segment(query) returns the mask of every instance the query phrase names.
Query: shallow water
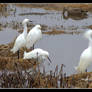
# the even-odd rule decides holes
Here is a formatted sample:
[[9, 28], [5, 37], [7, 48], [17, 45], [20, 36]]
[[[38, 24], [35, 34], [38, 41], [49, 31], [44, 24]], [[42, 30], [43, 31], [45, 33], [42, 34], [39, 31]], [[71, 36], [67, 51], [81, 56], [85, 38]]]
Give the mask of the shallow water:
[[[12, 7], [14, 10], [16, 7], [16, 12], [12, 11], [10, 12], [9, 16], [5, 17], [4, 16], [0, 17], [0, 21], [2, 25], [2, 30], [0, 32], [0, 44], [5, 44], [9, 43], [14, 40], [15, 37], [19, 34], [18, 31], [20, 29], [22, 29], [21, 20], [22, 22], [24, 18], [30, 18], [28, 19], [32, 20], [32, 24], [28, 25], [30, 26], [33, 25], [40, 24], [45, 26], [45, 29], [41, 31], [52, 31], [53, 29], [58, 30], [62, 30], [70, 32], [76, 31], [83, 32], [87, 30], [88, 28], [86, 27], [92, 25], [92, 20], [91, 22], [92, 17], [92, 13], [90, 12], [88, 12], [88, 18], [77, 20], [73, 20], [72, 18], [64, 19], [63, 19], [62, 15], [62, 11], [58, 11], [52, 10], [54, 11], [49, 10], [45, 10], [40, 8], [25, 8], [17, 7], [11, 4], [10, 8]], [[45, 64], [46, 71], [55, 70], [56, 65], [59, 65], [59, 68], [62, 63], [63, 64], [67, 66], [64, 69], [64, 73], [65, 71], [67, 75], [73, 74], [75, 73], [74, 66], [77, 66], [78, 64], [80, 55], [85, 48], [87, 48], [88, 44], [88, 42], [84, 37], [83, 39], [82, 33], [80, 34], [67, 34], [51, 35], [47, 35], [43, 34], [43, 38], [35, 45], [35, 48], [41, 48], [45, 50], [49, 51], [51, 60], [52, 60], [52, 63], [49, 67], [47, 62], [43, 62], [47, 64]], [[92, 69], [92, 68], [89, 68], [88, 71], [91, 71]]]
[[53, 70], [53, 69], [55, 70], [56, 65], [59, 65], [59, 69], [62, 63], [63, 64], [67, 67], [64, 68], [64, 73], [65, 71], [67, 75], [69, 75], [75, 73], [74, 65], [75, 66], [79, 65], [78, 64], [80, 55], [85, 48], [87, 48], [88, 43], [87, 40], [82, 37], [82, 35], [74, 35], [62, 34], [64, 35], [59, 35], [51, 36], [43, 35], [43, 39], [36, 44], [35, 47], [37, 48], [39, 47], [43, 49], [48, 51], [50, 53], [50, 57], [52, 61], [52, 64], [49, 66], [46, 59], [46, 62], [44, 62], [46, 67], [46, 71]]
[[11, 31], [13, 30], [11, 29], [7, 28], [9, 29], [5, 29], [5, 31], [3, 31], [4, 29], [1, 31], [0, 32], [0, 44], [7, 44], [11, 42], [17, 37], [19, 33], [15, 30]]

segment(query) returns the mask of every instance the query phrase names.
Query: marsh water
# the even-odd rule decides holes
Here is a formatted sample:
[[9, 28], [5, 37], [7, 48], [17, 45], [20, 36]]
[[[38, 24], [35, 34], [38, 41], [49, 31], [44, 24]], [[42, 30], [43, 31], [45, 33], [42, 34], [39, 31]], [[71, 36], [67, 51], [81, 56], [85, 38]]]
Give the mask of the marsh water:
[[[19, 7], [17, 6], [12, 4], [8, 4], [10, 5], [6, 8], [8, 9], [1, 12], [3, 13], [0, 15], [0, 23], [1, 27], [0, 32], [0, 44], [6, 44], [12, 42], [20, 33], [17, 31], [20, 30], [23, 28], [21, 24], [24, 18], [29, 18], [32, 22], [32, 23], [28, 25], [31, 29], [32, 27], [31, 25], [41, 24], [40, 25], [44, 26], [44, 29], [41, 30], [44, 32], [51, 32], [53, 29], [57, 31], [63, 30], [64, 31], [69, 33], [63, 34], [65, 33], [59, 34], [43, 34], [43, 38], [38, 42], [35, 44], [35, 48], [41, 48], [48, 51], [50, 54], [50, 59], [52, 60], [52, 64], [48, 65], [47, 60], [44, 62], [45, 68], [47, 72], [51, 70], [54, 71], [57, 64], [60, 68], [61, 63], [65, 65], [64, 69], [64, 73], [65, 71], [67, 75], [70, 75], [76, 73], [74, 66], [77, 66], [79, 61], [80, 56], [83, 50], [87, 48], [88, 46], [88, 40], [86, 40], [83, 36], [83, 31], [84, 33], [87, 29], [88, 31], [88, 26], [92, 25], [92, 13], [90, 12], [87, 13], [87, 18], [77, 20], [73, 18], [64, 19], [62, 13], [62, 11], [48, 10], [46, 10], [41, 8], [37, 8]], [[89, 70], [87, 71], [92, 71], [92, 67], [91, 67], [87, 69]], [[68, 32], [72, 32], [72, 34], [70, 33]], [[76, 33], [79, 32], [78, 34]]]

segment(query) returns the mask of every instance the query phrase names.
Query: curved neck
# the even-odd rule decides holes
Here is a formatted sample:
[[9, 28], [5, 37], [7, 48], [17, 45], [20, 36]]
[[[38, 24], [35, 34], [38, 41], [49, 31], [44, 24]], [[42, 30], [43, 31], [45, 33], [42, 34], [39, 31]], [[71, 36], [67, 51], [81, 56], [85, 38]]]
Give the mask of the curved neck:
[[89, 46], [92, 50], [92, 39], [90, 37], [89, 42]]
[[27, 34], [27, 24], [25, 24], [23, 25], [24, 29], [23, 33], [26, 38]]

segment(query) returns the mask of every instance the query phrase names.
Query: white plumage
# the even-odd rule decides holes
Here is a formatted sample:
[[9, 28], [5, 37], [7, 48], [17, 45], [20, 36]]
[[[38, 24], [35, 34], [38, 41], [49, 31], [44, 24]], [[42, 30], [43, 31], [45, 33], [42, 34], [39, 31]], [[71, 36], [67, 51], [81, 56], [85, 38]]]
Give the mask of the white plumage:
[[33, 27], [29, 32], [26, 38], [26, 45], [27, 49], [30, 49], [32, 46], [33, 48], [33, 46], [36, 42], [42, 38], [41, 26], [39, 25], [37, 25]]
[[92, 63], [92, 30], [88, 30], [88, 31], [84, 33], [84, 37], [85, 37], [89, 40], [89, 44], [88, 48], [83, 51], [80, 57], [80, 61], [78, 66], [74, 68], [76, 69], [78, 73], [84, 73], [89, 65]]
[[25, 47], [26, 42], [27, 30], [27, 24], [29, 21], [29, 19], [24, 19], [22, 23], [24, 28], [24, 29], [23, 33], [18, 36], [15, 41], [13, 48], [10, 50], [14, 53], [20, 49], [20, 48]]
[[24, 54], [24, 58], [22, 59], [33, 59], [31, 58], [36, 59], [38, 60], [38, 62], [42, 62], [47, 59], [49, 59], [50, 63], [51, 61], [49, 58], [49, 53], [46, 51], [42, 49], [38, 48], [35, 49], [27, 53], [25, 50]]

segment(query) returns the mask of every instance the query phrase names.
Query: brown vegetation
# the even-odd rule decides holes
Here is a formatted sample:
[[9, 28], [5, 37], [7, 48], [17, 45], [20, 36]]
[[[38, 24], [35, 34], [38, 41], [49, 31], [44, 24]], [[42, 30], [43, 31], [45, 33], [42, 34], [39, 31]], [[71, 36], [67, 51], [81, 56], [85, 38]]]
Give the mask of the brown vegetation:
[[71, 35], [75, 34], [79, 34], [82, 33], [77, 31], [69, 32], [61, 30], [51, 30], [53, 31], [43, 32], [41, 33], [45, 34], [52, 35], [65, 34], [73, 34]]
[[64, 7], [68, 8], [66, 7], [70, 8], [68, 7], [75, 8], [80, 8], [84, 10], [88, 10], [91, 11], [92, 9], [92, 4], [90, 3], [91, 4], [87, 3], [51, 3], [53, 4], [47, 3], [42, 3], [44, 4], [38, 3], [40, 4], [16, 4], [16, 6], [23, 7], [37, 8], [43, 8], [49, 10], [59, 10], [59, 11], [63, 9]]

